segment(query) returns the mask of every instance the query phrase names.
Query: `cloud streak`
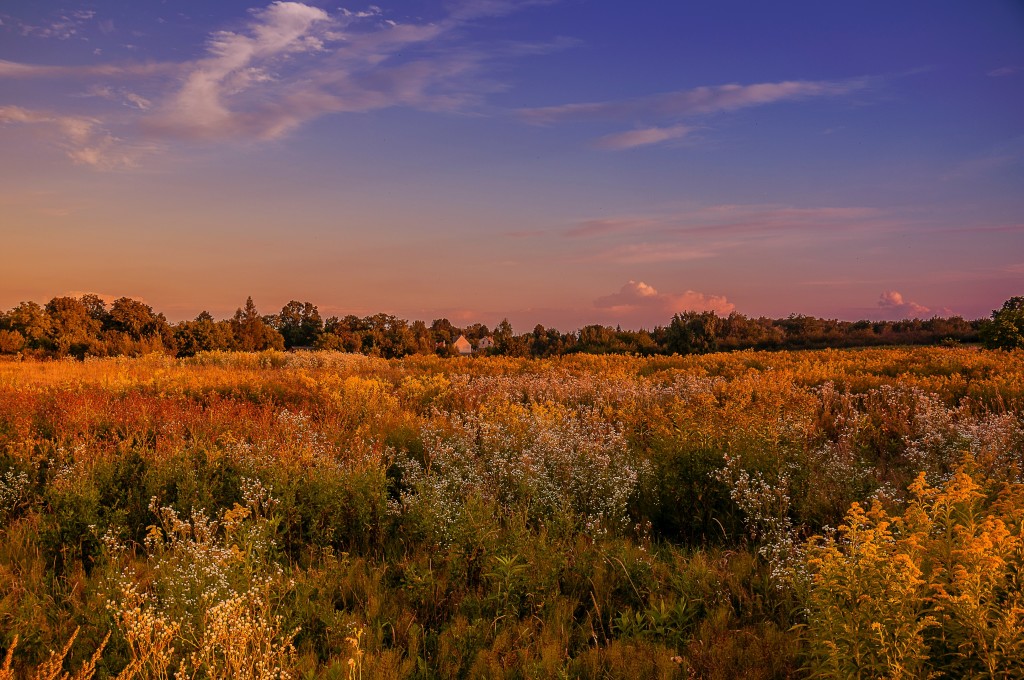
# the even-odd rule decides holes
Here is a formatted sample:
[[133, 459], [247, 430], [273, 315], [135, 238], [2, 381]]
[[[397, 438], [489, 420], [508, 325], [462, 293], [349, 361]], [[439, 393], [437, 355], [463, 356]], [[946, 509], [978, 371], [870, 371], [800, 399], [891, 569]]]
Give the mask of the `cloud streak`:
[[666, 118], [725, 112], [783, 101], [845, 95], [865, 88], [868, 83], [866, 78], [839, 81], [788, 81], [747, 85], [732, 84], [708, 86], [644, 97], [609, 101], [568, 104], [546, 107], [520, 109], [519, 115], [531, 124], [544, 125], [565, 121], [600, 120], [619, 121], [641, 116]]
[[891, 217], [875, 208], [865, 207], [803, 207], [767, 204], [720, 204], [693, 208], [670, 213], [650, 215], [619, 216], [582, 220], [568, 227], [564, 233], [566, 237], [575, 238], [609, 237], [642, 234], [649, 236], [711, 233], [719, 235], [751, 235], [792, 231], [846, 229], [883, 226], [891, 223]]
[[594, 146], [601, 149], [614, 150], [622, 150], [657, 144], [667, 141], [682, 138], [690, 132], [691, 128], [681, 125], [667, 127], [651, 127], [607, 135], [595, 141]]
[[182, 64], [167, 62], [154, 62], [65, 66], [61, 65], [40, 65], [0, 60], [0, 78], [16, 79], [43, 78], [69, 78], [144, 77], [179, 73], [185, 68]]
[[680, 123], [680, 119], [726, 112], [781, 102], [847, 95], [866, 88], [870, 82], [866, 77], [837, 81], [785, 81], [741, 85], [736, 83], [713, 86], [707, 86], [643, 97], [520, 109], [518, 114], [522, 120], [535, 125], [550, 125], [564, 122], [650, 120], [663, 121], [659, 125], [607, 135], [593, 142], [595, 147], [608, 150], [622, 150], [657, 144], [683, 137], [692, 129]]
[[806, 207], [768, 204], [720, 204], [693, 207], [657, 214], [617, 215], [579, 220], [564, 227], [561, 234], [580, 255], [581, 260], [620, 264], [650, 264], [691, 261], [718, 257], [737, 248], [746, 248], [755, 242], [763, 246], [806, 244], [816, 240], [838, 241], [863, 238], [893, 230], [907, 230], [915, 225], [912, 219], [874, 208], [856, 206], [834, 207]]
[[14, 106], [0, 106], [0, 125], [24, 125], [40, 130], [64, 150], [68, 158], [77, 164], [103, 169], [131, 166], [135, 162], [130, 154], [118, 149], [117, 140], [103, 128], [100, 121], [94, 118], [62, 115], [45, 111], [32, 110]]

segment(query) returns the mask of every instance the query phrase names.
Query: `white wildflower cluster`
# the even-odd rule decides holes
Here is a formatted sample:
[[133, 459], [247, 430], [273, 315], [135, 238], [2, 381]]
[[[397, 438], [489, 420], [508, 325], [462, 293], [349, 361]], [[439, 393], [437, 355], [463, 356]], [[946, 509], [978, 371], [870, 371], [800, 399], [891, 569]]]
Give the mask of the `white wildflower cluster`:
[[971, 456], [991, 476], [1018, 483], [1024, 480], [1024, 433], [1018, 414], [1010, 412], [990, 412], [974, 413], [967, 402], [956, 408], [948, 407], [933, 395], [917, 392], [914, 411], [910, 423], [910, 430], [904, 438], [908, 458], [916, 468], [927, 472], [932, 482], [937, 484], [947, 481], [966, 454]]
[[411, 461], [399, 461], [406, 485], [412, 489], [402, 497], [401, 506], [406, 509], [428, 502], [444, 527], [456, 521], [468, 496], [484, 497], [507, 509], [522, 508], [533, 518], [544, 520], [563, 510], [574, 513], [591, 533], [608, 526], [620, 526], [627, 520], [627, 504], [647, 468], [631, 456], [620, 428], [603, 421], [594, 409], [583, 409], [571, 414], [553, 415], [539, 408], [523, 409], [512, 422], [502, 422], [477, 413], [447, 415], [444, 427], [438, 424], [440, 417], [422, 430], [425, 466]]
[[274, 436], [277, 440], [274, 444], [279, 456], [282, 449], [287, 449], [289, 456], [314, 466], [332, 465], [342, 457], [335, 444], [331, 443], [322, 430], [318, 428], [307, 414], [283, 409], [275, 414]]
[[0, 479], [0, 522], [6, 522], [18, 511], [29, 503], [30, 484], [28, 475], [24, 472], [15, 474], [14, 470], [8, 470]]
[[272, 496], [269, 489], [257, 478], [242, 477], [240, 485], [242, 498], [245, 502], [245, 506], [250, 509], [256, 517], [268, 517], [281, 502]]
[[196, 608], [204, 594], [225, 595], [231, 591], [231, 573], [242, 557], [236, 546], [234, 550], [221, 538], [220, 524], [200, 510], [194, 510], [188, 519], [182, 519], [174, 509], [166, 506], [160, 508], [153, 497], [149, 508], [158, 518], [160, 526], [152, 525], [144, 543], [154, 563], [153, 568], [160, 582], [169, 606], [176, 611], [188, 611]]
[[869, 484], [869, 471], [862, 461], [858, 441], [859, 434], [868, 421], [864, 412], [858, 409], [854, 395], [837, 390], [832, 382], [828, 382], [811, 390], [818, 401], [822, 412], [821, 417], [830, 432], [830, 438], [819, 445], [807, 448], [807, 457], [814, 476], [812, 482], [817, 493], [827, 496], [841, 496], [840, 489], [861, 488]]
[[70, 450], [63, 447], [58, 447], [54, 456], [49, 459], [49, 464], [54, 473], [49, 485], [52, 490], [62, 492], [72, 491], [78, 489], [82, 478], [87, 474], [86, 461], [88, 457], [84, 444], [78, 444]]
[[[296, 658], [292, 641], [298, 631], [284, 632], [282, 617], [273, 612], [273, 592], [295, 585], [284, 581], [282, 569], [268, 555], [273, 546], [272, 523], [268, 515], [278, 504], [263, 484], [255, 479], [242, 479], [242, 495], [246, 505], [236, 505], [212, 520], [203, 510], [194, 510], [186, 520], [174, 509], [151, 500], [150, 509], [158, 518], [145, 540], [153, 581], [150, 591], [143, 592], [132, 574], [124, 574], [108, 607], [129, 645], [131, 660], [121, 678], [170, 678], [173, 666], [179, 666], [175, 678], [245, 678], [255, 680], [285, 680], [293, 677]], [[102, 540], [113, 558], [117, 559], [124, 547], [111, 534]]]
[[278, 503], [258, 480], [242, 478], [242, 493], [246, 506], [238, 505], [221, 513], [219, 519], [210, 518], [203, 510], [194, 509], [188, 519], [183, 519], [174, 508], [166, 506], [160, 507], [154, 497], [149, 508], [158, 517], [159, 525], [152, 526], [144, 542], [157, 575], [166, 604], [175, 611], [193, 611], [203, 600], [220, 599], [232, 593], [239, 582], [258, 576], [257, 570], [272, 569], [269, 554], [275, 545], [268, 515]]
[[699, 376], [673, 371], [666, 376], [663, 388], [664, 393], [673, 395], [684, 401], [691, 401], [699, 403], [705, 401], [708, 396], [714, 397], [719, 391], [728, 385], [728, 381], [723, 376]]
[[715, 473], [716, 478], [728, 486], [733, 500], [744, 513], [744, 520], [749, 536], [758, 546], [758, 554], [769, 562], [773, 579], [780, 586], [799, 560], [800, 548], [789, 513], [791, 501], [789, 489], [790, 473], [784, 466], [778, 472], [777, 478], [772, 484], [759, 472], [751, 472], [741, 467], [741, 463], [737, 458], [726, 455], [724, 467]]
[[132, 658], [117, 678], [153, 678], [159, 680], [169, 680], [171, 667], [175, 660], [175, 642], [181, 630], [181, 624], [171, 619], [165, 612], [161, 612], [148, 594], [141, 592], [137, 584], [127, 580], [121, 584], [118, 600], [107, 600], [106, 607], [113, 617], [128, 646]]
[[249, 438], [237, 436], [233, 433], [229, 432], [218, 437], [217, 442], [219, 449], [231, 460], [243, 469], [255, 473], [261, 470], [271, 469], [279, 463], [277, 441], [253, 441]]

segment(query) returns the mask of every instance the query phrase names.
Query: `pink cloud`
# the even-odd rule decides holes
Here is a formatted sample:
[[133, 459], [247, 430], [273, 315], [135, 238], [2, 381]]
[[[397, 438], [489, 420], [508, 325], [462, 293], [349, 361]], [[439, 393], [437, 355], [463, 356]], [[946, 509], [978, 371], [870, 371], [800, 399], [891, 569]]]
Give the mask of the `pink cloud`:
[[909, 318], [921, 318], [932, 314], [932, 309], [912, 301], [906, 301], [900, 292], [893, 290], [882, 292], [879, 298], [877, 305], [884, 314], [886, 318], [898, 319]]
[[608, 312], [614, 322], [629, 325], [644, 325], [649, 326], [666, 324], [674, 314], [686, 311], [712, 311], [720, 315], [727, 315], [735, 310], [735, 305], [721, 295], [711, 295], [691, 290], [676, 294], [660, 292], [652, 286], [642, 281], [630, 280], [617, 293], [597, 298], [594, 302], [595, 308]]
[[603, 250], [592, 255], [589, 259], [627, 264], [647, 264], [667, 262], [678, 262], [702, 259], [715, 256], [722, 243], [709, 244], [699, 247], [691, 245], [668, 242], [642, 242], [638, 243], [621, 244], [609, 249]]
[[682, 138], [692, 129], [682, 124], [670, 127], [652, 127], [607, 135], [596, 140], [594, 144], [597, 148], [609, 150], [622, 150], [657, 144], [667, 141]]

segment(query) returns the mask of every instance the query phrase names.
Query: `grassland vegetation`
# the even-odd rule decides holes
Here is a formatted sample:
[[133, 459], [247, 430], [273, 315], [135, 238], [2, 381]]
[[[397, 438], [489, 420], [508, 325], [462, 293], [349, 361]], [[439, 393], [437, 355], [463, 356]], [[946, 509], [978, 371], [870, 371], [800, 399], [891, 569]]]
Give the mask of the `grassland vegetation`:
[[[548, 358], [409, 356], [396, 360], [341, 352], [200, 352], [184, 359], [163, 354], [61, 361], [0, 360], [0, 678], [550, 678], [1023, 677], [1024, 666], [1024, 353], [950, 347], [710, 354], [648, 357], [580, 354]], [[318, 325], [311, 309], [295, 305], [287, 323], [297, 337]], [[146, 319], [145, 309], [125, 303], [118, 315], [127, 338]], [[236, 322], [257, 339], [267, 332], [243, 309]], [[89, 324], [69, 305], [68, 324]]]

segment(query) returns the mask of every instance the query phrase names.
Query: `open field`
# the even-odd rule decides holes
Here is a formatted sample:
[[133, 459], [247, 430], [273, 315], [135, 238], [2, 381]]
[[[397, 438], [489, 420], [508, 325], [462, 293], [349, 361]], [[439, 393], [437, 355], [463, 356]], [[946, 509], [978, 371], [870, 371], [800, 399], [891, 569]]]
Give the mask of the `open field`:
[[340, 353], [205, 353], [180, 361], [162, 356], [75, 361], [0, 362], [0, 677], [58, 677], [59, 666], [82, 677], [340, 678], [455, 677], [706, 678], [859, 677], [1022, 677], [1024, 667], [1024, 353], [968, 348], [898, 348], [656, 357], [574, 355], [547, 360], [416, 356], [394, 361]]

